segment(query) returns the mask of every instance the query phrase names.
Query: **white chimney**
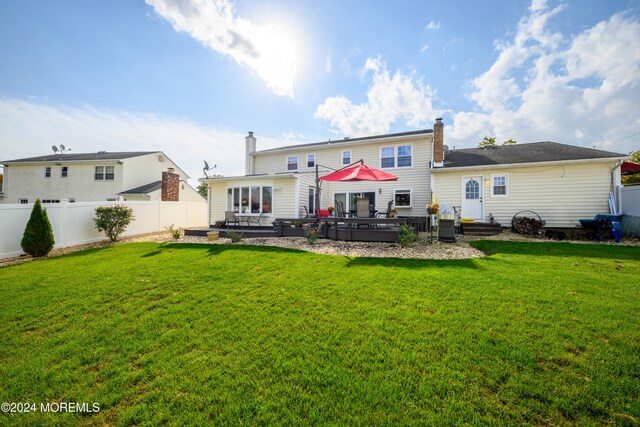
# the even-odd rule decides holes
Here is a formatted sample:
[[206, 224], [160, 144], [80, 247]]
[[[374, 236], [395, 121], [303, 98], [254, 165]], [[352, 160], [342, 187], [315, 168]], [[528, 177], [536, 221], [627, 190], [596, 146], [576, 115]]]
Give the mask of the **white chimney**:
[[245, 138], [245, 175], [252, 175], [255, 173], [254, 168], [254, 157], [253, 155], [256, 151], [256, 139], [253, 135], [253, 133], [251, 130]]

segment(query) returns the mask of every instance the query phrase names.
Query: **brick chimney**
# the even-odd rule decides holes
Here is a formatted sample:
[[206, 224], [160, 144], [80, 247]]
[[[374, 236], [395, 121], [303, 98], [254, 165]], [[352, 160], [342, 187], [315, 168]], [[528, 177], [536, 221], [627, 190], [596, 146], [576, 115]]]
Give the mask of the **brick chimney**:
[[168, 170], [162, 173], [162, 180], [161, 201], [179, 201], [179, 188], [180, 176], [174, 172], [174, 168], [168, 168]]
[[252, 175], [255, 173], [254, 168], [254, 157], [253, 155], [256, 151], [256, 139], [253, 135], [253, 131], [249, 131], [247, 137], [245, 137], [245, 175]]
[[433, 157], [434, 167], [442, 167], [444, 160], [444, 154], [443, 131], [444, 126], [441, 118], [437, 118], [433, 127]]

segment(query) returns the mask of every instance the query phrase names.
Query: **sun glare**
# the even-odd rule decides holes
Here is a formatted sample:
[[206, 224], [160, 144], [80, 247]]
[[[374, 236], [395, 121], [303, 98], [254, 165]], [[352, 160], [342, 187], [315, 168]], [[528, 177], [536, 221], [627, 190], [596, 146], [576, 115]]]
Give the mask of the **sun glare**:
[[297, 72], [296, 59], [296, 51], [293, 38], [289, 35], [281, 28], [271, 27], [258, 27], [253, 42], [258, 54], [256, 61], [257, 63], [255, 69], [262, 79], [279, 95], [287, 95], [293, 97], [293, 87]]

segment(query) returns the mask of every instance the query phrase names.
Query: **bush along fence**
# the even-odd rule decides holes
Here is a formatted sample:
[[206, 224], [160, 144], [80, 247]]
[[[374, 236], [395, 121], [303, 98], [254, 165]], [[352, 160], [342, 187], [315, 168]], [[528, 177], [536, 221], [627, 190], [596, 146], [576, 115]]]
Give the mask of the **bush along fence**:
[[[121, 235], [126, 236], [163, 231], [168, 227], [173, 225], [177, 227], [207, 227], [208, 219], [207, 202], [172, 202], [150, 201], [132, 201], [130, 202], [116, 202], [132, 209], [135, 220], [129, 224]], [[44, 204], [52, 228], [55, 241], [55, 248], [65, 247], [101, 241], [106, 239], [104, 233], [97, 230], [94, 221], [96, 208], [102, 206], [112, 206], [115, 202], [90, 202], [64, 203]], [[21, 255], [23, 251], [21, 247], [21, 242], [26, 225], [30, 217], [34, 204], [0, 204], [0, 259]]]

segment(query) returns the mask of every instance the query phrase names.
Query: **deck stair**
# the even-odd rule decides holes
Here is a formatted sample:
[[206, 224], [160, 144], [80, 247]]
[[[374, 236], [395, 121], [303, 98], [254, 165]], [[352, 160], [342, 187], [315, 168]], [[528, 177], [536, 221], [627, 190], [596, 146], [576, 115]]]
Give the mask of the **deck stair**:
[[496, 222], [491, 223], [487, 222], [474, 222], [472, 223], [461, 223], [461, 228], [462, 234], [472, 236], [486, 236], [497, 235], [502, 232], [502, 228], [500, 224]]

